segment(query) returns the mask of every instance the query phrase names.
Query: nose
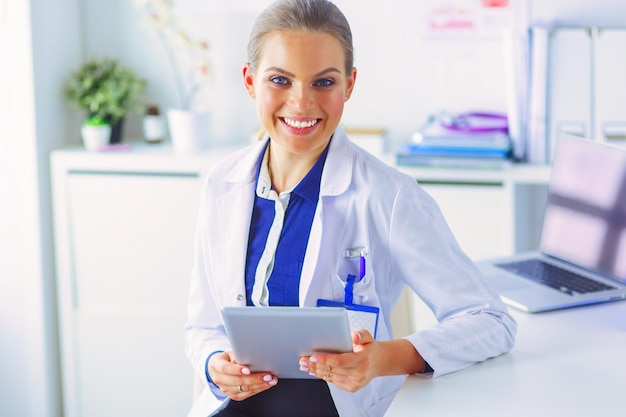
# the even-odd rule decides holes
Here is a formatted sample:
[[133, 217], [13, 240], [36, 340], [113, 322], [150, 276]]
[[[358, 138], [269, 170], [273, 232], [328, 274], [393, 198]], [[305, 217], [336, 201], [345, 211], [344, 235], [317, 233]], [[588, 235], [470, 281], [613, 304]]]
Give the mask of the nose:
[[307, 86], [295, 86], [291, 88], [289, 100], [289, 105], [294, 108], [302, 111], [309, 110], [313, 108], [315, 104], [313, 93]]

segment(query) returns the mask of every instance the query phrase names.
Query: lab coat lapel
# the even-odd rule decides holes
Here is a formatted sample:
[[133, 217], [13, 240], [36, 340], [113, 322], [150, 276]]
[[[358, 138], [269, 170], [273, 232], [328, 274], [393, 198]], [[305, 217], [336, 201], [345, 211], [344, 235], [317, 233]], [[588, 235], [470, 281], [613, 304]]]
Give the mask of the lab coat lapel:
[[220, 233], [219, 243], [223, 257], [215, 261], [223, 263], [224, 277], [217, 277], [227, 289], [226, 293], [229, 302], [239, 301], [235, 304], [245, 305], [245, 261], [252, 207], [254, 196], [254, 185], [241, 184], [231, 190], [217, 199], [219, 217]]
[[316, 295], [310, 292], [312, 280], [317, 266], [322, 237], [322, 202], [320, 198], [317, 207], [310, 233], [306, 252], [301, 273], [299, 291], [299, 301], [301, 306], [315, 305], [316, 299]]
[[233, 304], [245, 305], [245, 267], [249, 230], [255, 194], [256, 174], [256, 163], [264, 144], [259, 144], [254, 152], [234, 166], [232, 171], [224, 176], [224, 181], [230, 184], [228, 189], [221, 195], [216, 200], [220, 233], [218, 244], [221, 248], [222, 257], [215, 261], [222, 263], [224, 276], [218, 278], [224, 287], [224, 292], [227, 296], [226, 302]]
[[334, 233], [324, 233], [322, 225], [324, 221], [324, 200], [340, 194], [346, 191], [351, 180], [353, 161], [353, 157], [349, 141], [342, 129], [338, 128], [333, 136], [325, 163], [320, 186], [320, 195], [313, 221], [301, 274], [299, 300], [301, 306], [315, 305], [320, 288], [316, 287], [313, 282], [313, 278], [316, 274], [325, 260], [320, 259], [320, 249], [328, 245], [335, 247], [332, 241]]

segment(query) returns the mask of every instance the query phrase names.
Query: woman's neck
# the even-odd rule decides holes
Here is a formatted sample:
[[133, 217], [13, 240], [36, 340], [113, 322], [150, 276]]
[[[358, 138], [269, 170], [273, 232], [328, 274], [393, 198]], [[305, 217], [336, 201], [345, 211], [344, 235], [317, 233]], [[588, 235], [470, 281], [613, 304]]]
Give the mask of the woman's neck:
[[268, 151], [269, 151], [268, 168], [273, 188], [278, 193], [293, 189], [306, 175], [317, 161], [323, 149], [318, 152], [312, 152], [305, 154], [297, 154], [285, 151], [276, 146], [272, 147], [271, 142]]

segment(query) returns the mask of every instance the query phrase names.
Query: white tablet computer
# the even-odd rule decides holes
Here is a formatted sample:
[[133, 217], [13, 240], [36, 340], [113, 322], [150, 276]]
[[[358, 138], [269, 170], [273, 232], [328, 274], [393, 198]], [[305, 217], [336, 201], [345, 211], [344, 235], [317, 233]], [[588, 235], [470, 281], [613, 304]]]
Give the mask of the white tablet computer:
[[334, 307], [273, 307], [226, 307], [221, 310], [227, 333], [238, 363], [248, 365], [253, 372], [266, 371], [279, 377], [297, 379], [314, 378], [300, 370], [299, 356], [317, 353], [336, 353], [353, 351], [348, 316], [345, 309]]

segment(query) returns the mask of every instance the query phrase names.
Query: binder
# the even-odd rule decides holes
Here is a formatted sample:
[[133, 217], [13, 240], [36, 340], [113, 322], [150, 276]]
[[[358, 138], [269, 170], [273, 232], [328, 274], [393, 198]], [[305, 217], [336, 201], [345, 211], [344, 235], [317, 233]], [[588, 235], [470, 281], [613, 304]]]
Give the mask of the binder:
[[555, 144], [560, 130], [579, 136], [590, 137], [593, 132], [593, 120], [592, 49], [592, 29], [585, 27], [565, 27], [551, 30], [549, 36], [548, 83], [549, 87], [547, 97], [547, 141], [546, 145], [547, 157], [546, 162], [551, 162]]
[[598, 30], [596, 39], [594, 80], [595, 88], [595, 119], [596, 123], [594, 135], [597, 140], [620, 146], [626, 146], [626, 28], [607, 28]]
[[551, 163], [555, 144], [561, 130], [578, 136], [591, 137], [596, 136], [596, 76], [598, 63], [595, 59], [597, 28], [585, 27], [537, 26], [531, 28], [531, 90], [529, 102], [529, 142], [528, 163]]
[[535, 26], [530, 28], [529, 38], [530, 48], [530, 67], [529, 82], [530, 86], [528, 112], [528, 121], [526, 161], [529, 163], [543, 164], [547, 162], [546, 144], [547, 140], [547, 101], [548, 79], [549, 35], [550, 29], [542, 26]]

